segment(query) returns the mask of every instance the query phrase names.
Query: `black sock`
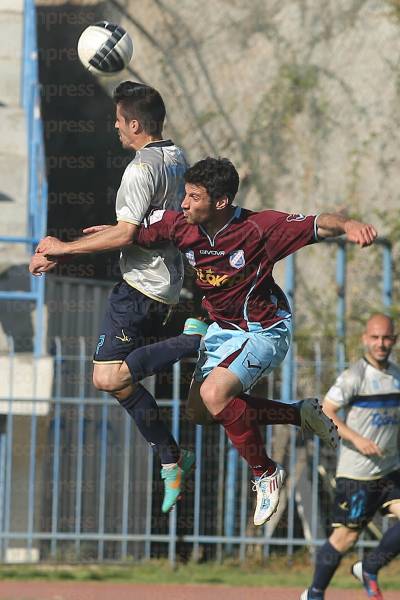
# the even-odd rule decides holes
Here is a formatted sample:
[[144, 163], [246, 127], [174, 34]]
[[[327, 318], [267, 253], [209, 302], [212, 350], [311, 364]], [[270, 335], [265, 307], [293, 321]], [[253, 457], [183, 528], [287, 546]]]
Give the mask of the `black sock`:
[[167, 426], [161, 418], [158, 406], [154, 398], [143, 386], [139, 385], [134, 394], [125, 400], [119, 400], [120, 404], [124, 407], [133, 419], [142, 435], [159, 455], [162, 464], [176, 463], [178, 461], [180, 452], [177, 444]]
[[333, 547], [328, 540], [320, 549], [317, 554], [313, 581], [311, 587], [309, 588], [311, 593], [311, 598], [323, 598], [323, 593], [328, 586], [334, 574], [342, 559], [342, 554]]
[[386, 531], [377, 547], [367, 554], [363, 561], [363, 570], [372, 575], [376, 575], [380, 569], [391, 561], [394, 557], [400, 553], [400, 523], [397, 523]]
[[190, 335], [183, 334], [146, 346], [140, 347], [134, 350], [126, 357], [125, 361], [131, 374], [134, 383], [139, 381], [148, 376], [158, 372], [185, 357], [190, 356], [195, 356], [199, 348], [201, 337], [200, 335]]

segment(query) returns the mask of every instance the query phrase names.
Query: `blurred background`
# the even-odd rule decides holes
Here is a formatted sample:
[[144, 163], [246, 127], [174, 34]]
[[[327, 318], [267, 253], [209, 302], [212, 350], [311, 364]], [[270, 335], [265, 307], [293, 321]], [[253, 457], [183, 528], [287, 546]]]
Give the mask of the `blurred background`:
[[[132, 156], [122, 150], [114, 129], [113, 89], [121, 80], [132, 79], [152, 85], [160, 91], [167, 105], [166, 135], [183, 147], [192, 163], [208, 155], [230, 157], [242, 177], [238, 203], [257, 211], [267, 208], [312, 214], [339, 209], [376, 225], [380, 243], [369, 249], [351, 248], [340, 240], [305, 249], [276, 267], [276, 275], [296, 311], [295, 343], [280, 372], [260, 384], [259, 393], [287, 401], [306, 395], [323, 394], [348, 361], [358, 357], [361, 325], [373, 310], [384, 310], [399, 317], [399, 272], [400, 192], [398, 151], [400, 112], [400, 2], [396, 0], [204, 0], [105, 0], [52, 0], [0, 0], [1, 141], [0, 160], [0, 558], [2, 562], [53, 560], [125, 560], [131, 557], [218, 558], [259, 553], [266, 558], [273, 547], [289, 554], [306, 544], [312, 551], [327, 534], [335, 456], [311, 439], [304, 444], [294, 429], [266, 428], [266, 441], [275, 458], [289, 467], [291, 475], [279, 514], [262, 531], [251, 528], [252, 497], [248, 489], [249, 474], [218, 428], [194, 428], [186, 422], [182, 409], [193, 365], [189, 361], [147, 382], [155, 392], [176, 433], [188, 445], [196, 448], [198, 467], [185, 500], [170, 517], [160, 516], [159, 466], [120, 409], [91, 387], [91, 358], [104, 305], [113, 281], [119, 278], [117, 253], [81, 257], [43, 278], [30, 278], [27, 266], [36, 243], [46, 232], [67, 241], [79, 236], [85, 226], [115, 222], [115, 196], [123, 171]], [[135, 52], [130, 66], [116, 78], [97, 79], [84, 70], [76, 54], [77, 39], [86, 26], [103, 19], [121, 24], [133, 37]], [[186, 317], [199, 309], [199, 301], [188, 273], [181, 305], [167, 331], [177, 335]], [[387, 523], [379, 519], [362, 540], [360, 549], [374, 544]]]

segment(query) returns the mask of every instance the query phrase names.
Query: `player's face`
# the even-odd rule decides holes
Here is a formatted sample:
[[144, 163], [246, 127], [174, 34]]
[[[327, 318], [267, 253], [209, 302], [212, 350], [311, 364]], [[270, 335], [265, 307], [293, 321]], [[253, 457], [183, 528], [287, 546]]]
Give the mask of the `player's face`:
[[131, 125], [132, 121], [127, 121], [121, 112], [119, 104], [118, 103], [116, 109], [116, 113], [115, 128], [117, 129], [120, 140], [123, 148], [128, 149], [133, 149], [133, 141], [134, 141], [132, 136], [133, 132]]
[[215, 204], [211, 199], [206, 189], [202, 186], [186, 183], [185, 188], [185, 196], [181, 205], [185, 217], [190, 224], [205, 224], [211, 221], [216, 211]]
[[391, 322], [390, 320], [382, 317], [378, 317], [369, 321], [365, 332], [363, 336], [363, 341], [367, 356], [367, 358], [371, 359], [379, 365], [386, 363], [389, 357], [396, 340]]

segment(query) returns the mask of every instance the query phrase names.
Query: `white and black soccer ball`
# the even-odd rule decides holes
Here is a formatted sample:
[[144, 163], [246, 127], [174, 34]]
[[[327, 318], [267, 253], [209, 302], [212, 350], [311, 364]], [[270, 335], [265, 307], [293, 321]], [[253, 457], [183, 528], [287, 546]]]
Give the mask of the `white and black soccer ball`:
[[82, 33], [79, 39], [77, 48], [79, 59], [87, 70], [93, 74], [99, 76], [111, 76], [116, 74], [123, 70], [129, 63], [133, 54], [133, 43], [129, 34], [119, 25], [114, 24], [107, 21], [101, 21], [87, 27]]

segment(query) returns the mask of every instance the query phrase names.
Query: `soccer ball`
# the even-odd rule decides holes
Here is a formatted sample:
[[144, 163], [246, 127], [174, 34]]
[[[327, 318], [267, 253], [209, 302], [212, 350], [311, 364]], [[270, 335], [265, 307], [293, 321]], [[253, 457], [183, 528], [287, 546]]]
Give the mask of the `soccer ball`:
[[129, 34], [119, 25], [114, 24], [107, 21], [101, 21], [87, 27], [82, 33], [79, 39], [77, 48], [79, 59], [87, 70], [91, 73], [98, 76], [111, 76], [116, 74], [123, 70], [129, 63], [132, 57], [133, 51], [133, 43]]

